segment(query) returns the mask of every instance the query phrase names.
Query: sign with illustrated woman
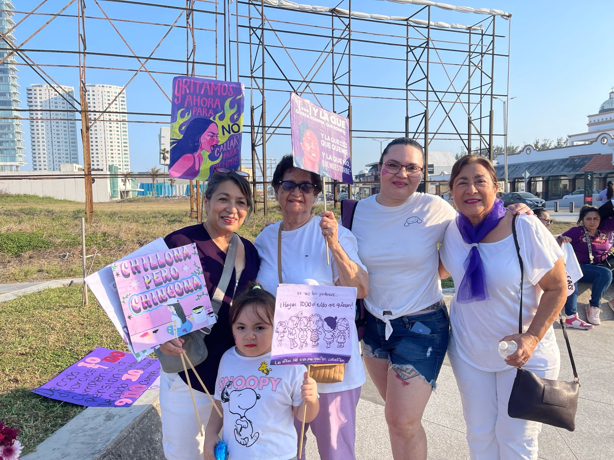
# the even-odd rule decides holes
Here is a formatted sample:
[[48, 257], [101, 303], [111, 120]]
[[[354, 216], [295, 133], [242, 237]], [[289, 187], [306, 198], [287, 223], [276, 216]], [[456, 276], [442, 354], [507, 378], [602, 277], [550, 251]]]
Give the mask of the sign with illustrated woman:
[[221, 81], [192, 77], [178, 76], [173, 79], [173, 90], [170, 133], [171, 141], [169, 177], [207, 181], [215, 168], [225, 168], [236, 171], [240, 166], [241, 148], [241, 137], [243, 125], [244, 97], [244, 87], [242, 83]]

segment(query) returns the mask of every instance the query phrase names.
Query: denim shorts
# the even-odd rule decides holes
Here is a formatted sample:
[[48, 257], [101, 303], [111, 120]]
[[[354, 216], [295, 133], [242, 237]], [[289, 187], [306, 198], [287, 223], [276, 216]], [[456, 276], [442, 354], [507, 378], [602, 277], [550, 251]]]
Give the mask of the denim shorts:
[[[367, 321], [362, 348], [364, 356], [388, 360], [391, 366], [395, 370], [402, 380], [406, 380], [401, 374], [412, 377], [416, 372], [435, 388], [435, 383], [439, 374], [447, 350], [450, 324], [446, 307], [443, 300], [434, 305], [435, 310], [420, 314], [405, 316], [389, 321], [394, 330], [388, 340], [385, 339], [385, 322], [367, 312]], [[409, 330], [419, 321], [431, 331], [427, 334]]]

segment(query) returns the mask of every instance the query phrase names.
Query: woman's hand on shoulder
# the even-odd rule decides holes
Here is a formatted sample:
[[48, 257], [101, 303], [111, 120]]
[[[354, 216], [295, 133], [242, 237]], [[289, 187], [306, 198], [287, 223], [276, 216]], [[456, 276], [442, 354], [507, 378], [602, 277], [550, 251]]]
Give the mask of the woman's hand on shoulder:
[[160, 351], [167, 355], [173, 355], [177, 356], [181, 355], [184, 351], [181, 345], [186, 341], [181, 338], [176, 338], [178, 339], [173, 339], [165, 343], [160, 346]]
[[322, 232], [322, 234], [329, 244], [329, 246], [338, 243], [338, 223], [333, 212], [329, 211], [325, 211], [320, 215], [321, 217], [320, 225]]
[[571, 243], [572, 239], [570, 237], [562, 235], [560, 235], [555, 238], [560, 246], [565, 243]]
[[524, 203], [516, 203], [507, 207], [506, 210], [510, 212], [514, 215], [520, 215], [525, 214], [532, 215], [534, 214], [532, 210]]
[[525, 333], [510, 335], [500, 339], [503, 341], [515, 341], [518, 346], [517, 351], [506, 358], [505, 361], [508, 365], [519, 368], [525, 365], [531, 357], [540, 340], [534, 335], [528, 332]]

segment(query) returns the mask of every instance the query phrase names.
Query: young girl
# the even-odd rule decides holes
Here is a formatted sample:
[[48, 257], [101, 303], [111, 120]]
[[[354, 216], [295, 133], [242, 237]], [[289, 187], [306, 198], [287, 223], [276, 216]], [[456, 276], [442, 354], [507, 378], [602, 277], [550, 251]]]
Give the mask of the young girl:
[[229, 318], [236, 346], [228, 350], [222, 358], [217, 375], [215, 398], [217, 406], [223, 410], [223, 419], [214, 410], [208, 422], [205, 437], [205, 460], [215, 460], [215, 447], [219, 440], [219, 432], [223, 426], [223, 440], [227, 444], [230, 460], [254, 459], [281, 460], [295, 459], [297, 455], [297, 435], [293, 422], [295, 417], [308, 423], [316, 417], [319, 407], [316, 382], [309, 377], [304, 365], [288, 365], [270, 366], [275, 297], [254, 283], [233, 301]]

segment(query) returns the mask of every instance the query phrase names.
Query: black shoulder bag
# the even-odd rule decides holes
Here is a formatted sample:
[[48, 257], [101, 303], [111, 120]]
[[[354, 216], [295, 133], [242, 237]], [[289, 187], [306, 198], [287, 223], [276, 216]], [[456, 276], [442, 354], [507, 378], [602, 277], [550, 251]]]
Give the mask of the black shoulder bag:
[[[508, 403], [508, 413], [509, 417], [539, 422], [573, 431], [575, 430], [575, 418], [578, 400], [580, 384], [564, 322], [559, 314], [559, 321], [563, 332], [571, 362], [574, 378], [574, 382], [568, 382], [544, 379], [525, 369], [518, 368]], [[512, 231], [519, 261], [521, 274], [520, 291], [519, 333], [523, 333], [522, 320], [522, 300], [524, 269], [516, 232], [516, 216], [514, 216], [512, 224]]]

